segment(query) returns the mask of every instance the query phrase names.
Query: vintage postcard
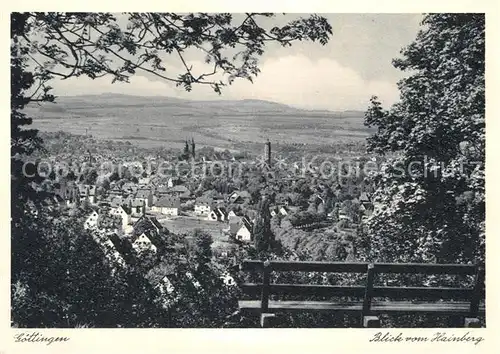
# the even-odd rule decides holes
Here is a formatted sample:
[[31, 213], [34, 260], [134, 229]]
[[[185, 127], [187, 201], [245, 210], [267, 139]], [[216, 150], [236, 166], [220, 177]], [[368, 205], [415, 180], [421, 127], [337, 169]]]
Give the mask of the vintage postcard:
[[344, 351], [488, 352], [495, 341], [495, 252], [494, 186], [487, 184], [495, 174], [495, 165], [488, 161], [494, 156], [494, 107], [487, 106], [494, 101], [494, 50], [492, 6], [479, 2], [476, 8], [449, 2], [450, 6], [408, 9], [397, 5], [376, 9], [323, 7], [252, 10], [244, 8], [161, 6], [154, 10], [116, 6], [114, 11], [88, 5], [89, 12], [56, 11], [27, 6], [9, 11], [10, 113], [10, 153], [10, 189], [5, 186], [7, 234], [4, 297], [6, 322], [0, 353], [29, 352], [139, 352], [332, 352], [332, 344]]

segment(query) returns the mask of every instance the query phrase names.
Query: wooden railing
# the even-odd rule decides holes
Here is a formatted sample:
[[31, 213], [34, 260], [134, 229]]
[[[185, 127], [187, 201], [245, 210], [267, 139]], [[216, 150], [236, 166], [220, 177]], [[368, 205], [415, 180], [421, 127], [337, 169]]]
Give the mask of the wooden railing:
[[[380, 327], [380, 321], [375, 315], [386, 313], [430, 313], [448, 315], [461, 315], [465, 317], [465, 325], [470, 327], [479, 326], [478, 316], [484, 313], [484, 267], [477, 265], [443, 264], [414, 264], [368, 263], [320, 262], [300, 262], [272, 261], [268, 262], [248, 260], [241, 263], [240, 270], [246, 272], [261, 272], [262, 283], [245, 283], [241, 285], [243, 293], [254, 297], [260, 294], [260, 300], [239, 300], [239, 307], [242, 312], [257, 313], [261, 314], [261, 326], [268, 326], [275, 313], [282, 312], [318, 311], [329, 312], [360, 313], [364, 327]], [[473, 275], [474, 283], [472, 287], [383, 286], [374, 286], [375, 278], [380, 274]], [[270, 282], [272, 272], [287, 272], [285, 271], [308, 272], [349, 273], [366, 274], [364, 286], [317, 285], [303, 284], [274, 284]], [[270, 301], [270, 295], [286, 295], [336, 297], [355, 297], [361, 301]], [[386, 300], [376, 302], [372, 299], [381, 297], [405, 299], [405, 301]], [[407, 301], [417, 299], [421, 301]]]

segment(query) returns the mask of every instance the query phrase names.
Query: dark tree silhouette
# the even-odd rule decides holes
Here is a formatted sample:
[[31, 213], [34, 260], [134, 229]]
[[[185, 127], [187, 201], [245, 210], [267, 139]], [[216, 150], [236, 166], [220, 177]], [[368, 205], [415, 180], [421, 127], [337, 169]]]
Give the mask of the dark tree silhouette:
[[253, 234], [255, 246], [258, 252], [265, 252], [269, 251], [272, 245], [273, 241], [273, 235], [270, 224], [271, 218], [270, 209], [269, 211], [270, 205], [268, 198], [262, 198], [258, 206], [258, 214], [255, 221], [253, 228]]

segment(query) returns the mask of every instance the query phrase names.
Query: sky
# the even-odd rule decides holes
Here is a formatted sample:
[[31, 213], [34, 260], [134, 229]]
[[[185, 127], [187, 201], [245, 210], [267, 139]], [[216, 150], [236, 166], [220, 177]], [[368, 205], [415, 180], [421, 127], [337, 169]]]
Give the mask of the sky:
[[[322, 47], [319, 43], [305, 42], [298, 42], [289, 47], [284, 48], [278, 45], [269, 45], [260, 61], [260, 73], [253, 84], [245, 80], [236, 81], [230, 86], [224, 88], [222, 95], [215, 94], [207, 85], [195, 86], [191, 92], [185, 92], [182, 88], [150, 75], [138, 74], [131, 79], [129, 83], [112, 83], [110, 77], [93, 80], [83, 77], [65, 80], [55, 80], [52, 84], [56, 96], [110, 93], [116, 93], [145, 96], [165, 96], [201, 100], [232, 99], [262, 99], [308, 109], [349, 110], [365, 110], [372, 95], [378, 95], [385, 107], [398, 101], [397, 82], [406, 75], [392, 66], [392, 59], [400, 56], [400, 50], [414, 40], [419, 29], [422, 14], [321, 14], [327, 18], [332, 28], [333, 33], [328, 44]], [[266, 19], [259, 24], [267, 28], [282, 24], [303, 15], [297, 14], [287, 14], [271, 19]], [[193, 70], [200, 73], [209, 68], [198, 53], [188, 53], [187, 62], [193, 66]], [[180, 72], [181, 64], [177, 57], [166, 56], [165, 60], [168, 70]]]

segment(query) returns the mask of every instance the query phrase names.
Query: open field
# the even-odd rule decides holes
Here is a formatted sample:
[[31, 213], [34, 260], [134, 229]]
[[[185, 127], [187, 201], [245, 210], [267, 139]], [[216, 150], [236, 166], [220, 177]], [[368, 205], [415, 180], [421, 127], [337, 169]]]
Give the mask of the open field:
[[125, 140], [143, 147], [164, 147], [181, 148], [186, 138], [194, 138], [198, 145], [224, 149], [243, 149], [251, 151], [262, 148], [262, 142], [268, 139], [274, 144], [289, 144], [319, 146], [339, 143], [363, 141], [371, 131], [363, 125], [363, 113], [354, 111], [342, 112], [316, 111], [302, 110], [271, 102], [254, 100], [232, 101], [212, 101], [208, 102], [180, 100], [166, 97], [142, 97], [106, 94], [94, 96], [59, 97], [56, 104], [28, 108], [26, 113], [34, 118], [34, 127], [44, 131], [65, 131], [75, 134], [90, 134], [97, 138], [116, 140]]
[[229, 240], [227, 235], [223, 235], [223, 229], [228, 229], [228, 225], [229, 224], [215, 221], [203, 220], [202, 218], [188, 217], [183, 216], [168, 218], [158, 216], [158, 219], [162, 225], [166, 227], [171, 232], [178, 234], [192, 234], [194, 229], [198, 228], [210, 234], [213, 239], [213, 248], [225, 248], [232, 244]]

